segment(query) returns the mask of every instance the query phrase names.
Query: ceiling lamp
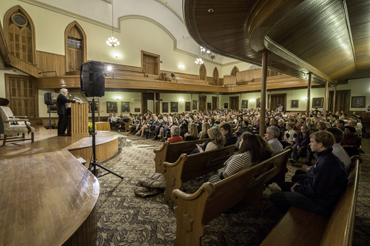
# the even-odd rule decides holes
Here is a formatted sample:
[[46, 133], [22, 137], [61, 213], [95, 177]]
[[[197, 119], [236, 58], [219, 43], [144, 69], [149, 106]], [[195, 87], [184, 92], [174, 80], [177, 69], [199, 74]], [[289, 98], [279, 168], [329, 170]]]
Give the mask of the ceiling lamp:
[[196, 64], [200, 65], [204, 63], [202, 59], [199, 57], [198, 57], [195, 62]]
[[114, 39], [113, 30], [113, 0], [111, 1], [112, 7], [112, 37], [108, 38], [107, 42], [106, 40], [107, 45], [112, 46], [113, 48], [121, 44], [120, 43], [115, 37]]
[[216, 58], [216, 54], [215, 53], [210, 51], [209, 53], [207, 52], [208, 57], [213, 60]]
[[200, 53], [203, 55], [207, 55], [210, 59], [214, 60], [217, 56], [215, 53], [201, 46], [200, 47]]

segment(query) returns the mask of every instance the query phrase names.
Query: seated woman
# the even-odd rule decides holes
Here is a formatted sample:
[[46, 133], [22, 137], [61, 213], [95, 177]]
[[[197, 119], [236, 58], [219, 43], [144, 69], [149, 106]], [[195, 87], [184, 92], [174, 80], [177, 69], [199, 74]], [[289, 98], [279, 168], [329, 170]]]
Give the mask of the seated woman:
[[212, 127], [207, 123], [203, 124], [202, 125], [202, 130], [199, 134], [199, 139], [209, 138], [207, 131]]
[[184, 137], [185, 135], [184, 141], [188, 141], [197, 140], [198, 138], [198, 129], [196, 124], [194, 123], [189, 123], [188, 126], [188, 133], [185, 134]]
[[180, 132], [180, 127], [178, 126], [172, 126], [170, 131], [171, 133], [171, 139], [170, 137], [167, 141], [171, 143], [182, 142], [183, 142], [183, 138], [180, 136], [181, 130]]
[[262, 158], [262, 151], [260, 143], [257, 136], [249, 133], [242, 133], [241, 139], [238, 153], [232, 156], [224, 163], [225, 167], [219, 170], [217, 175], [210, 177], [209, 182], [215, 183], [236, 173], [261, 162]]
[[200, 153], [201, 152], [208, 151], [222, 148], [223, 146], [224, 148], [225, 140], [225, 139], [220, 130], [216, 127], [211, 127], [207, 132], [209, 136], [210, 140], [206, 142], [208, 144], [198, 145], [197, 146], [197, 147]]
[[268, 159], [272, 157], [273, 150], [272, 148], [264, 138], [260, 135], [256, 134], [257, 137], [261, 146], [262, 155], [261, 162]]
[[358, 149], [361, 145], [361, 138], [353, 134], [357, 131], [356, 130], [354, 127], [350, 126], [345, 126], [344, 129], [345, 129], [344, 133], [344, 137], [340, 143], [341, 145], [348, 154], [349, 156], [350, 157], [354, 155], [358, 155], [359, 154], [359, 150]]
[[310, 142], [310, 138], [308, 128], [305, 124], [301, 128], [301, 132], [298, 133], [295, 143], [293, 147], [293, 151], [292, 153], [290, 162], [294, 164], [295, 163], [299, 160], [298, 159], [302, 154], [307, 152], [307, 147]]

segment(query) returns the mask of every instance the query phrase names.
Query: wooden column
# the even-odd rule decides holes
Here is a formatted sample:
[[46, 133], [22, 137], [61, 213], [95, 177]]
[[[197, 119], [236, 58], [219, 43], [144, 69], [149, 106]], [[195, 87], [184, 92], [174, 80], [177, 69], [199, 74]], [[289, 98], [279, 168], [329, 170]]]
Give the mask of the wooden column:
[[267, 68], [268, 52], [269, 51], [265, 50], [263, 51], [262, 52], [262, 67], [261, 94], [261, 102], [260, 119], [260, 123], [259, 134], [262, 136], [264, 136], [265, 132], [265, 123], [266, 105], [267, 85]]
[[328, 83], [330, 82], [326, 81], [325, 85], [325, 89], [324, 104], [324, 116], [328, 115], [327, 114], [328, 97], [327, 94], [328, 96]]
[[310, 71], [308, 74], [308, 81], [307, 96], [307, 100], [306, 113], [306, 117], [309, 117], [310, 106], [311, 102], [311, 98], [310, 94], [311, 90], [312, 77], [312, 73]]
[[336, 99], [336, 95], [337, 85], [334, 86], [333, 100], [333, 104], [332, 113], [335, 114], [335, 109]]
[[154, 92], [153, 91], [154, 97], [153, 96], [154, 100], [153, 105], [154, 103], [153, 108], [153, 114], [156, 114], [156, 105], [157, 107], [156, 100], [156, 93]]
[[268, 96], [269, 107], [268, 105], [268, 107], [271, 112], [271, 96], [272, 92], [271, 90]]

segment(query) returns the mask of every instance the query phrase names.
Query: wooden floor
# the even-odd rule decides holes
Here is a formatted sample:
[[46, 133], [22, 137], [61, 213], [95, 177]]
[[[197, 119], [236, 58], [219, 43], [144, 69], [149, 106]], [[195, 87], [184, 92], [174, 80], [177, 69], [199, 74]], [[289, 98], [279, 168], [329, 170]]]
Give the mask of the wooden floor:
[[[91, 138], [71, 137], [58, 137], [55, 129], [49, 130], [36, 126], [35, 141], [32, 145], [30, 141], [10, 143], [0, 149], [0, 245], [60, 245], [67, 241], [88, 217], [93, 210], [99, 195], [99, 182], [69, 151], [69, 149], [77, 149], [91, 146]], [[101, 145], [118, 139], [118, 135], [110, 132], [97, 132], [97, 145]]]

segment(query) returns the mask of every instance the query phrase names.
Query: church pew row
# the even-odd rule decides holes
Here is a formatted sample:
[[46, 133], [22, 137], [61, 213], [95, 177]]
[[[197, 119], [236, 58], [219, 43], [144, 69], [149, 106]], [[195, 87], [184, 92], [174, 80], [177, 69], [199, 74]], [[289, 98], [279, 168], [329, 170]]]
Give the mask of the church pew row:
[[164, 162], [165, 171], [164, 175], [166, 182], [166, 188], [164, 194], [164, 202], [168, 202], [171, 198], [172, 192], [175, 189], [180, 189], [184, 182], [188, 181], [217, 170], [223, 167], [224, 162], [232, 155], [234, 154], [234, 144], [223, 148], [190, 155], [183, 154], [173, 163], [168, 162]]
[[246, 203], [251, 205], [262, 214], [262, 194], [266, 187], [264, 183], [269, 183], [276, 175], [280, 174], [281, 170], [285, 170], [288, 157], [291, 155], [292, 149], [287, 147], [287, 149], [269, 159], [254, 166], [241, 171], [214, 184], [207, 182], [202, 185], [194, 194], [188, 194], [177, 189], [172, 192], [173, 199], [176, 205], [175, 210], [175, 214], [177, 222], [177, 226], [176, 237], [174, 245], [178, 246], [193, 245], [191, 246], [201, 245], [201, 237], [205, 234], [204, 226], [218, 216], [240, 202]]
[[343, 246], [352, 245], [356, 205], [358, 189], [359, 173], [361, 158], [355, 157], [348, 176], [349, 184], [346, 191], [342, 195], [330, 216], [321, 215], [311, 212], [293, 207], [291, 207], [285, 215], [281, 219], [264, 240], [261, 245], [263, 246], [272, 245], [280, 245], [284, 246], [293, 245], [311, 245], [320, 245], [324, 246], [328, 245]]
[[156, 154], [154, 159], [155, 163], [155, 172], [163, 174], [165, 170], [163, 164], [166, 160], [166, 162], [175, 162], [180, 156], [180, 155], [184, 153], [189, 154], [196, 148], [196, 144], [200, 144], [204, 143], [204, 142], [209, 139], [202, 139], [198, 140], [190, 141], [185, 141], [183, 142], [170, 144], [169, 142], [165, 142], [163, 146], [159, 149], [155, 149], [152, 151]]

